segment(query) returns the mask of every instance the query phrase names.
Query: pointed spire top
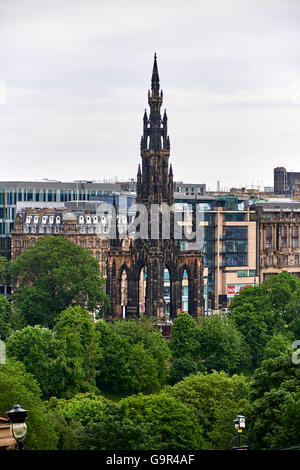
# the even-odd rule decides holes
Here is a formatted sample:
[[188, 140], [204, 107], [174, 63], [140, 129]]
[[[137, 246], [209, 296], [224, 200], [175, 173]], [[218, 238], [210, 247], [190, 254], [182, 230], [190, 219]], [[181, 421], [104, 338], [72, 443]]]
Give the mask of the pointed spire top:
[[139, 163], [138, 168], [138, 176], [142, 175], [141, 174], [141, 167]]
[[159, 77], [157, 63], [157, 57], [155, 52], [154, 57], [154, 62], [152, 76], [152, 89], [159, 90]]
[[170, 164], [169, 173], [170, 176], [173, 176], [172, 164]]

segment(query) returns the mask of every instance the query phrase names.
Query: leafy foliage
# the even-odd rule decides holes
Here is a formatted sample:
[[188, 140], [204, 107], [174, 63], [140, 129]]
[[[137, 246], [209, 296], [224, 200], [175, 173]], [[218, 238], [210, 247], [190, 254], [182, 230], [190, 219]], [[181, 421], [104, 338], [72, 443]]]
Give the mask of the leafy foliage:
[[295, 337], [295, 333], [299, 331], [300, 323], [300, 280], [283, 270], [281, 273], [273, 276], [268, 280], [256, 287], [251, 287], [243, 289], [232, 301], [229, 315], [234, 321], [250, 348], [253, 361], [253, 368], [257, 367], [264, 358], [264, 351], [266, 345], [273, 335], [281, 334], [288, 337], [291, 341]]
[[[300, 367], [292, 363], [290, 356], [282, 356], [264, 361], [263, 360], [262, 366], [255, 371], [250, 393], [250, 403], [246, 410], [249, 424], [249, 437], [251, 442], [251, 446], [255, 449], [268, 449], [292, 446], [298, 444], [299, 434], [299, 407], [297, 410], [297, 403], [299, 406], [300, 380]], [[295, 415], [291, 414], [295, 411]]]
[[233, 429], [232, 422], [237, 413], [241, 413], [247, 403], [247, 399], [249, 394], [249, 379], [241, 375], [234, 375], [231, 377], [223, 371], [219, 372], [214, 371], [210, 374], [198, 372], [196, 375], [191, 375], [167, 390], [170, 394], [197, 413], [199, 421], [203, 427], [204, 435], [209, 448], [222, 449], [227, 448], [232, 436]]
[[0, 340], [4, 340], [8, 337], [11, 332], [11, 323], [10, 325], [12, 311], [11, 310], [11, 306], [9, 302], [6, 297], [2, 296], [0, 296]]
[[139, 392], [150, 393], [158, 390], [165, 384], [167, 375], [167, 361], [169, 357], [169, 349], [161, 335], [148, 320], [130, 320], [126, 321], [118, 321], [108, 325], [98, 321], [96, 328], [100, 335], [100, 348], [101, 352], [100, 367], [100, 375], [97, 380], [98, 387], [101, 390], [121, 396]]
[[80, 450], [155, 450], [160, 448], [160, 435], [157, 434], [153, 423], [146, 422], [138, 416], [128, 417], [128, 415], [125, 404], [118, 405], [110, 403], [106, 406], [104, 415], [100, 422], [91, 422], [77, 433], [76, 448]]
[[38, 324], [52, 328], [59, 313], [71, 306], [82, 306], [90, 310], [101, 309], [105, 310], [108, 304], [108, 298], [103, 290], [103, 280], [100, 275], [99, 264], [88, 251], [64, 237], [57, 237], [49, 235], [45, 235], [28, 248], [15, 260], [11, 263], [10, 270], [13, 282], [18, 286], [13, 298], [17, 306], [23, 313], [27, 323], [31, 325]]
[[204, 442], [202, 434], [202, 429], [194, 412], [179, 400], [165, 392], [146, 396], [141, 394], [134, 396], [127, 397], [120, 402], [125, 405], [127, 416], [131, 419], [140, 418], [143, 422], [154, 425], [154, 434], [161, 436], [161, 441], [159, 447], [160, 450], [182, 450], [187, 449], [191, 450], [204, 448]]
[[215, 370], [220, 371], [222, 370], [230, 374], [236, 373], [250, 368], [251, 364], [250, 351], [241, 334], [236, 327], [233, 321], [224, 316], [218, 315], [213, 315], [208, 317], [204, 317], [199, 320], [199, 331], [198, 335], [200, 355], [204, 362], [205, 371], [210, 371]]
[[44, 398], [48, 398], [52, 396], [63, 397], [71, 397], [79, 392], [96, 391], [96, 378], [99, 368], [99, 353], [98, 336], [95, 325], [87, 311], [81, 307], [69, 307], [66, 311], [61, 312], [55, 325], [55, 335], [49, 329], [38, 326], [29, 326], [12, 334], [7, 343], [7, 354], [24, 363], [28, 372], [32, 373], [39, 382]]
[[0, 366], [0, 412], [5, 413], [12, 408], [15, 404], [19, 404], [24, 408], [28, 410], [28, 418], [27, 422], [28, 430], [26, 438], [26, 449], [52, 450], [56, 449], [57, 441], [58, 438], [50, 421], [45, 406], [40, 398], [41, 392], [38, 384], [33, 376], [26, 371], [23, 364], [12, 359], [8, 359], [5, 364]]

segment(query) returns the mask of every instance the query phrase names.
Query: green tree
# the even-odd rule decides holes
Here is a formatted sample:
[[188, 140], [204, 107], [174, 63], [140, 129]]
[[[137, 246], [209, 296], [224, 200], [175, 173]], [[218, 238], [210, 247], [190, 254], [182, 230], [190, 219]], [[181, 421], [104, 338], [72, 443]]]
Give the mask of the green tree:
[[[243, 289], [239, 295], [235, 296], [231, 304], [229, 316], [235, 323], [251, 350], [251, 354], [253, 362], [253, 368], [257, 367], [264, 358], [264, 350], [266, 345], [273, 335], [278, 334], [285, 334], [289, 330], [291, 334], [291, 338], [294, 337], [291, 327], [292, 323], [296, 319], [296, 315], [291, 314], [292, 307], [290, 303], [295, 304], [295, 295], [292, 290], [293, 286], [297, 286], [299, 280], [286, 272], [282, 272], [269, 280], [256, 287], [251, 287]], [[299, 296], [299, 290], [297, 295]]]
[[199, 347], [198, 330], [197, 325], [194, 319], [189, 314], [185, 313], [180, 313], [173, 323], [171, 330], [170, 347], [172, 354], [173, 358], [177, 358], [185, 356], [189, 356], [195, 359], [197, 359], [199, 355]]
[[181, 313], [174, 321], [171, 329], [170, 348], [172, 355], [172, 361], [170, 371], [169, 383], [174, 384], [190, 374], [203, 369], [203, 365], [200, 356], [199, 329], [193, 317], [192, 317], [187, 313]]
[[229, 443], [232, 437], [233, 430], [233, 426], [232, 422], [237, 413], [242, 413], [246, 405], [249, 394], [249, 390], [250, 380], [242, 375], [236, 375], [230, 376], [223, 371], [219, 372], [214, 371], [210, 374], [198, 372], [197, 374], [189, 376], [172, 387], [168, 387], [166, 391], [187, 406], [194, 410], [197, 415], [204, 432], [204, 437], [209, 448], [218, 449], [227, 449]]
[[42, 391], [43, 397], [49, 397], [56, 391], [54, 386], [53, 380], [56, 375], [56, 371], [54, 365], [53, 360], [55, 356], [55, 340], [53, 334], [49, 329], [36, 326], [32, 327], [28, 326], [23, 329], [12, 334], [9, 339], [6, 346], [7, 356], [14, 358], [24, 364], [27, 371], [33, 375], [38, 382]]
[[46, 404], [48, 410], [59, 410], [65, 419], [67, 423], [78, 422], [84, 426], [91, 422], [98, 422], [102, 420], [106, 411], [106, 405], [110, 402], [102, 396], [91, 393], [80, 393], [69, 399], [59, 399], [52, 397]]
[[8, 263], [5, 257], [1, 256], [0, 257], [0, 284], [5, 284], [6, 280], [7, 273]]
[[271, 358], [275, 358], [281, 355], [285, 355], [290, 354], [290, 356], [292, 355], [293, 351], [291, 340], [287, 337], [282, 334], [277, 334], [271, 337], [271, 338], [267, 343], [264, 350], [264, 360], [270, 359]]
[[71, 306], [77, 305], [85, 307], [91, 311], [100, 309], [105, 310], [108, 304], [108, 298], [103, 289], [103, 280], [100, 275], [99, 264], [88, 251], [64, 237], [58, 236], [45, 235], [35, 242], [35, 244], [29, 247], [15, 260], [11, 263], [10, 270], [13, 282], [17, 287], [16, 292], [13, 297], [14, 301], [19, 309], [23, 312], [26, 322], [30, 325], [38, 324], [52, 328], [59, 313]]
[[99, 373], [100, 357], [99, 340], [99, 336], [94, 323], [88, 311], [80, 306], [74, 307], [71, 306], [64, 311], [60, 313], [54, 326], [56, 346], [54, 358], [56, 374], [55, 382], [58, 392], [57, 396], [69, 398], [80, 392], [96, 391], [96, 378]]
[[[146, 392], [158, 390], [160, 386], [166, 383], [168, 371], [167, 363], [170, 356], [170, 351], [168, 345], [160, 332], [154, 324], [154, 319], [144, 319], [117, 321], [112, 324], [112, 330], [122, 338], [128, 341], [132, 348], [130, 359], [132, 374], [136, 377], [135, 381], [136, 385], [133, 390], [135, 392]], [[143, 381], [146, 386], [142, 386], [141, 381], [142, 376]], [[139, 359], [139, 350], [140, 352], [140, 362]], [[149, 383], [146, 385], [145, 380]]]
[[125, 404], [126, 414], [130, 419], [140, 418], [145, 423], [154, 425], [153, 433], [161, 436], [161, 440], [159, 450], [195, 450], [204, 448], [204, 443], [201, 426], [199, 424], [197, 416], [190, 408], [174, 397], [164, 392], [146, 396], [141, 394], [128, 397], [122, 400], [120, 404]]
[[11, 322], [11, 305], [5, 296], [0, 296], [0, 340], [4, 340], [8, 337], [12, 330], [10, 322]]
[[236, 327], [233, 321], [224, 316], [218, 315], [213, 315], [208, 317], [204, 317], [200, 319], [198, 324], [199, 328], [198, 339], [199, 337], [199, 349], [202, 360], [204, 360], [204, 366], [207, 371], [215, 370], [220, 371], [222, 370], [230, 374], [236, 373], [250, 368], [251, 364], [250, 351], [241, 334]]
[[[290, 355], [281, 355], [279, 357], [263, 361], [261, 367], [256, 370], [254, 374], [250, 392], [250, 403], [246, 409], [245, 415], [249, 424], [249, 431], [248, 433], [252, 448], [257, 449], [268, 449], [292, 446], [298, 444], [299, 432], [297, 425], [299, 422], [299, 412], [295, 413], [295, 420], [292, 418], [289, 424], [287, 419], [291, 417], [291, 413], [295, 408], [299, 402], [300, 382], [300, 370], [298, 366], [292, 363]], [[290, 423], [290, 430], [287, 429]]]
[[133, 379], [129, 362], [129, 357], [131, 353], [131, 347], [128, 341], [112, 331], [105, 335], [106, 336], [101, 338], [101, 355], [99, 368], [101, 372], [97, 380], [97, 385], [100, 390], [120, 396], [125, 396], [131, 392], [133, 385]]
[[26, 446], [28, 450], [32, 449], [39, 450], [52, 450], [56, 449], [58, 439], [48, 415], [45, 406], [40, 397], [41, 393], [38, 383], [32, 375], [27, 372], [23, 364], [12, 359], [8, 359], [5, 364], [0, 366], [0, 412], [5, 413], [17, 404], [28, 410]]
[[118, 405], [113, 403], [107, 404], [103, 418], [98, 422], [91, 422], [77, 433], [76, 448], [80, 450], [151, 450], [160, 449], [161, 437], [156, 431], [154, 424], [151, 422], [146, 422], [138, 416], [134, 416], [129, 418], [125, 404]]
[[97, 380], [98, 389], [121, 396], [125, 396], [131, 393], [139, 393], [137, 392], [149, 393], [157, 391], [166, 383], [167, 375], [167, 363], [170, 353], [168, 346], [160, 333], [150, 320], [139, 320], [117, 321], [108, 325], [103, 322], [98, 322], [96, 328], [100, 336], [100, 347], [101, 351], [100, 368], [100, 374]]
[[7, 343], [7, 353], [9, 357], [13, 357], [25, 364], [28, 372], [32, 373], [39, 382], [44, 398], [49, 398], [53, 396], [69, 398], [79, 392], [90, 391], [96, 391], [96, 377], [99, 372], [100, 355], [98, 334], [95, 325], [88, 312], [81, 307], [70, 307], [65, 311], [60, 313], [54, 328], [54, 335], [49, 329], [38, 326], [28, 326], [23, 329], [12, 334]]
[[177, 358], [173, 361], [170, 370], [169, 384], [173, 385], [188, 376], [192, 374], [196, 374], [199, 370], [199, 365], [198, 361], [194, 360], [190, 355], [185, 355], [185, 356]]

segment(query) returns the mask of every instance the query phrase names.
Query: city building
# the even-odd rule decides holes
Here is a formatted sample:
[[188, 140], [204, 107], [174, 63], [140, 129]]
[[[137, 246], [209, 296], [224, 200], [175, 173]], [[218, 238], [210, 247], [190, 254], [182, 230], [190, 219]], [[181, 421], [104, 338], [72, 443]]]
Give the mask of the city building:
[[299, 194], [300, 178], [300, 172], [289, 172], [283, 167], [278, 167], [274, 169], [274, 193], [289, 196], [293, 196]]
[[27, 203], [37, 207], [40, 205], [46, 204], [55, 206], [59, 203], [71, 201], [87, 201], [96, 197], [111, 196], [116, 193], [133, 190], [133, 182], [105, 183], [98, 183], [90, 181], [64, 182], [46, 180], [39, 182], [0, 182], [0, 256], [4, 256], [8, 259], [10, 259], [11, 248], [10, 243], [10, 233], [13, 228], [15, 219], [17, 212], [17, 203]]
[[276, 274], [284, 270], [299, 278], [300, 278], [300, 244], [299, 240], [300, 230], [300, 202], [290, 199], [273, 199], [262, 201], [258, 201], [252, 206], [255, 210], [255, 214], [257, 238], [257, 266], [259, 283], [269, 279], [271, 275]]
[[[101, 208], [103, 204], [95, 202], [83, 202], [81, 203], [65, 203], [65, 207], [51, 208], [33, 208], [25, 207], [18, 212], [14, 223], [14, 227], [11, 233], [11, 258], [14, 260], [23, 253], [25, 249], [45, 234], [50, 234], [56, 236], [63, 236], [89, 251], [99, 261], [101, 274], [106, 277], [106, 260], [109, 247], [109, 234], [110, 230], [111, 214], [106, 214]], [[120, 233], [127, 231], [128, 212], [123, 213], [119, 211], [118, 220], [118, 226]]]

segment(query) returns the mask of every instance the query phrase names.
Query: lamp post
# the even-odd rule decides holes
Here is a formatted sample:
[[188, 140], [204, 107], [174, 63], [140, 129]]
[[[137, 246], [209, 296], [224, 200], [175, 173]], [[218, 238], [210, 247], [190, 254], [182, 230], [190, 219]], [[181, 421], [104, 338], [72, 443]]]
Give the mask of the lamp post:
[[21, 408], [17, 403], [11, 410], [7, 412], [8, 420], [11, 425], [11, 429], [13, 436], [16, 440], [16, 448], [19, 450], [24, 450], [25, 446], [25, 441], [27, 430], [27, 426], [25, 422], [27, 417], [27, 410]]
[[[235, 435], [231, 441], [230, 440], [229, 449], [232, 450], [249, 450], [249, 441], [247, 437], [242, 434], [243, 430], [245, 427], [245, 417], [242, 415], [237, 415], [237, 416], [233, 421], [235, 431]], [[246, 441], [245, 445], [241, 445], [241, 438], [245, 439]], [[233, 446], [234, 441], [237, 441], [237, 446]]]

